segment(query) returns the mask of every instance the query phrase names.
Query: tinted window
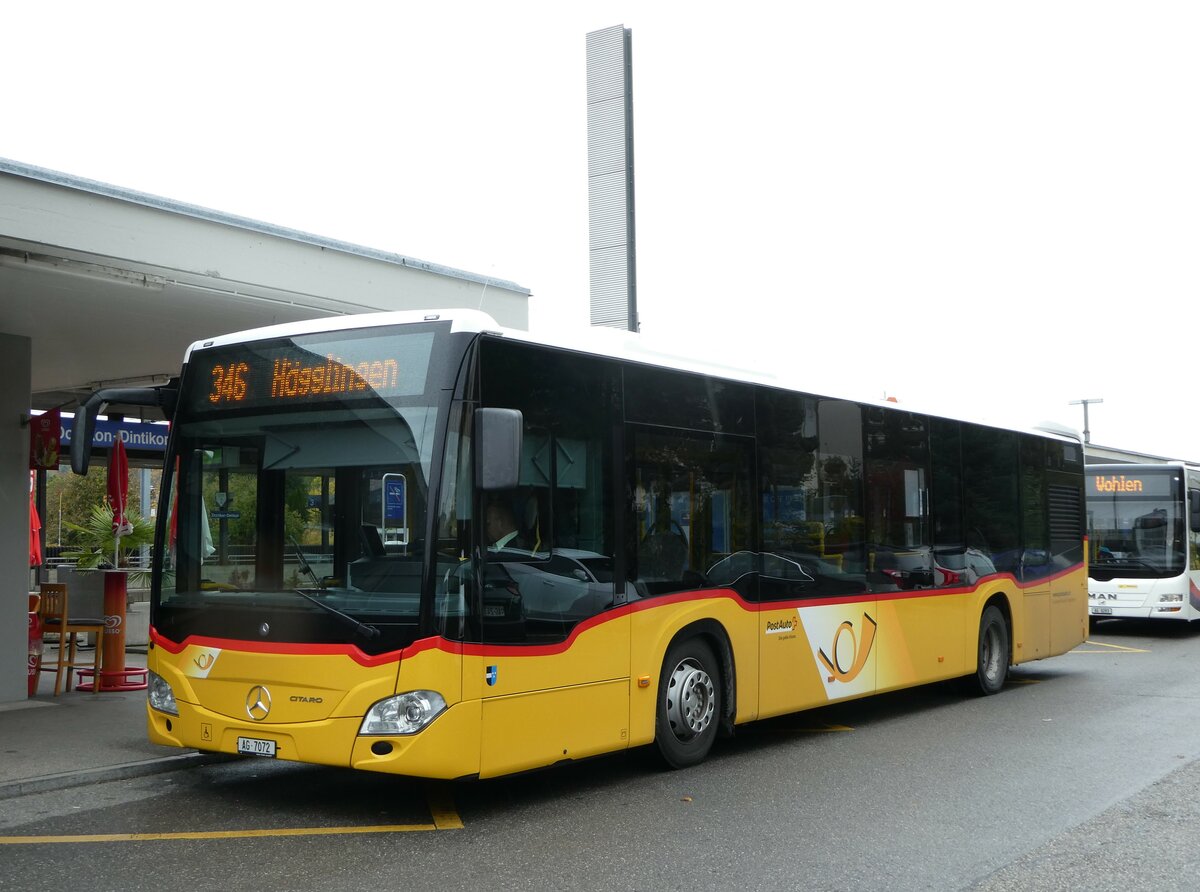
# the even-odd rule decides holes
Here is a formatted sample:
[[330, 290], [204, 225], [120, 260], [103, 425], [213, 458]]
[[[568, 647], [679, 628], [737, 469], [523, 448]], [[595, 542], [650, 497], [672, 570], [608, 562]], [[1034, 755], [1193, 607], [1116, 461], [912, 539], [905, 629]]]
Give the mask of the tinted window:
[[1023, 554], [1019, 568], [1021, 579], [1034, 579], [1048, 575], [1052, 569], [1050, 554], [1046, 496], [1047, 444], [1045, 440], [1031, 435], [1021, 435], [1020, 439], [1020, 492], [1022, 523]]
[[750, 385], [680, 372], [630, 365], [625, 368], [625, 411], [627, 421], [704, 431], [746, 434], [754, 433], [753, 390]]
[[934, 580], [936, 585], [952, 587], [975, 584], [980, 578], [996, 572], [990, 561], [978, 548], [968, 547], [963, 522], [962, 443], [961, 426], [959, 422], [942, 419], [932, 419], [930, 444], [932, 469], [931, 514], [933, 524]]
[[631, 570], [636, 591], [642, 597], [711, 586], [731, 586], [750, 596], [754, 573], [754, 505], [751, 482], [752, 440], [630, 426], [627, 434], [632, 450], [632, 523], [630, 531], [634, 559]]
[[861, 410], [857, 405], [764, 389], [758, 404], [760, 492], [763, 523], [760, 593], [763, 600], [824, 596], [865, 591], [862, 511], [861, 506]]
[[523, 413], [524, 429], [520, 484], [516, 489], [484, 494], [480, 527], [486, 561], [476, 604], [484, 641], [541, 643], [565, 638], [577, 623], [615, 605], [613, 566], [616, 553], [612, 445], [619, 409], [618, 370], [614, 362], [508, 342], [484, 341], [481, 353], [481, 393], [483, 405], [519, 409]]
[[874, 590], [889, 591], [928, 587], [935, 583], [929, 510], [929, 447], [927, 419], [921, 415], [875, 407], [866, 411], [865, 437], [867, 446], [867, 530], [870, 561], [868, 580]]
[[999, 571], [1016, 573], [1020, 562], [1019, 543], [1017, 439], [1016, 433], [989, 428], [962, 426], [963, 453], [965, 529], [967, 547], [976, 551]]

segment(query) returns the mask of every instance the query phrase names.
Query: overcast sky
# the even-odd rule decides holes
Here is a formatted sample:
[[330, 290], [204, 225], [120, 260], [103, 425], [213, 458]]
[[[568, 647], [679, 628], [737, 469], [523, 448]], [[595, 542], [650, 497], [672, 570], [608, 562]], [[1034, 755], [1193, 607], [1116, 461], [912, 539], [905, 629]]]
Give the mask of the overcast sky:
[[777, 370], [821, 388], [994, 422], [1030, 424], [1049, 419], [1082, 429], [1083, 411], [1070, 400], [1101, 398], [1088, 417], [1094, 443], [1200, 460], [1200, 427], [1194, 415], [1200, 243], [1200, 4], [1193, 2], [927, 2], [666, 3], [558, 2], [121, 3], [21, 3], [5, 10], [0, 79], [7, 87], [0, 129], [2, 157], [516, 282], [532, 290], [531, 329], [588, 325], [586, 33], [621, 23], [633, 30], [638, 286], [643, 333], [728, 364]]

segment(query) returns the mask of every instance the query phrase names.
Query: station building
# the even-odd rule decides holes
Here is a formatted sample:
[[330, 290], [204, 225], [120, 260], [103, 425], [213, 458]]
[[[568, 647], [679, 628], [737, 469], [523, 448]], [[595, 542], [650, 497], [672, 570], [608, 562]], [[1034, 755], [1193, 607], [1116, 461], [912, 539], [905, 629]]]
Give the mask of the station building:
[[[0, 159], [0, 381], [0, 575], [0, 704], [27, 698], [27, 594], [30, 583], [28, 518], [31, 410], [72, 410], [97, 388], [162, 384], [179, 372], [186, 346], [201, 338], [273, 324], [354, 313], [464, 307], [483, 309], [505, 327], [528, 328], [528, 289], [510, 282], [268, 224], [11, 161]], [[153, 462], [162, 455], [151, 434], [129, 446], [131, 464]], [[130, 416], [131, 421], [153, 421], [153, 416]]]

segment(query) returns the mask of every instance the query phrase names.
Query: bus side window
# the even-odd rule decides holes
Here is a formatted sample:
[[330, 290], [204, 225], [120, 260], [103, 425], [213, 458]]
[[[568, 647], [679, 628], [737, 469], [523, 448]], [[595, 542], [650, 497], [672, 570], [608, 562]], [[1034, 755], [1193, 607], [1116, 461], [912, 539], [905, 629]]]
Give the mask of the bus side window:
[[481, 391], [484, 405], [521, 410], [523, 420], [522, 457], [517, 488], [486, 494], [484, 528], [479, 531], [485, 562], [479, 634], [484, 642], [540, 644], [565, 640], [577, 624], [615, 605], [615, 532], [612, 434], [617, 410], [618, 370], [614, 362], [487, 340], [481, 347]]
[[728, 584], [737, 589], [739, 579], [753, 580], [753, 570], [730, 576], [731, 559], [754, 548], [750, 473], [753, 442], [749, 439], [689, 432], [669, 432], [630, 425], [630, 434], [633, 440], [634, 530], [636, 541], [636, 587], [643, 596]]

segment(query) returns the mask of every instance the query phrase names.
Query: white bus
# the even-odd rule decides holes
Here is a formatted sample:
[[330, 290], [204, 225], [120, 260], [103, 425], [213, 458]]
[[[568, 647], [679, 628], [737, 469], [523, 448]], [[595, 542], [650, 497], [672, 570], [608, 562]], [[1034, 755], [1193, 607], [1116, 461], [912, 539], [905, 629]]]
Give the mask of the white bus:
[[1092, 621], [1101, 618], [1200, 620], [1200, 466], [1177, 461], [1159, 464], [1118, 464], [1090, 465], [1086, 468], [1087, 520], [1089, 543], [1089, 610]]

